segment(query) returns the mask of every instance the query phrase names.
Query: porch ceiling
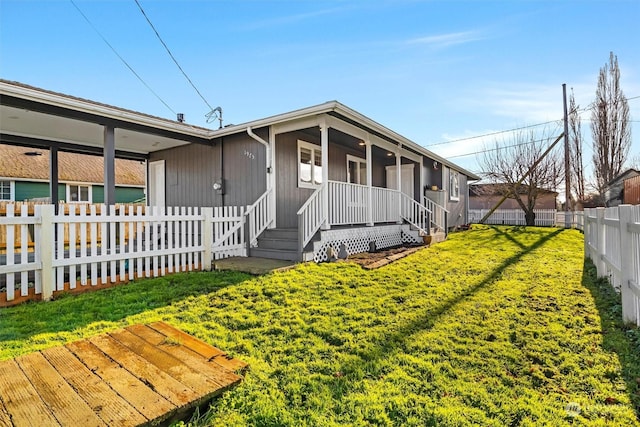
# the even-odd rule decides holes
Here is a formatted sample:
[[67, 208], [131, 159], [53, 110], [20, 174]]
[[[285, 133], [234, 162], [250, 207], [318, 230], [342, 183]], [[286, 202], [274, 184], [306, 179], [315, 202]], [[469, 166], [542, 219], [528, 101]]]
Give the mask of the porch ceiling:
[[53, 92], [46, 91], [17, 83], [0, 80], [0, 134], [2, 138], [0, 142], [26, 144], [30, 138], [37, 140], [40, 147], [44, 142], [52, 146], [60, 144], [71, 152], [76, 145], [81, 152], [83, 147], [103, 148], [104, 144], [104, 127], [109, 126], [115, 129], [115, 149], [120, 152], [144, 154], [191, 143], [201, 143], [210, 144], [210, 130], [98, 103]]

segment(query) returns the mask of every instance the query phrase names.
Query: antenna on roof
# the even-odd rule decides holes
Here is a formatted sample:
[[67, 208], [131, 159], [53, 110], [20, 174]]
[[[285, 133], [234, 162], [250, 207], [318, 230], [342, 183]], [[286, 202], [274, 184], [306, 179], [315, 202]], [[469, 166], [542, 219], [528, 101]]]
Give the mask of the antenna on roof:
[[182, 113], [177, 113], [177, 121], [181, 123], [183, 123], [185, 119], [184, 118], [184, 114]]
[[205, 115], [207, 124], [208, 123], [210, 123], [215, 120], [219, 120], [219, 129], [223, 128], [222, 121], [223, 123], [222, 112], [223, 114], [222, 107], [218, 106]]

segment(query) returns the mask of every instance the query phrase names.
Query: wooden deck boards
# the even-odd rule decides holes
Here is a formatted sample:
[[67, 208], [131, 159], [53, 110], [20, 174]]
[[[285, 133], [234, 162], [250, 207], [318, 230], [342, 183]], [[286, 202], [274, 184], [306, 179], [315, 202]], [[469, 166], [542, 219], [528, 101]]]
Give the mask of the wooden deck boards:
[[51, 426], [136, 426], [163, 423], [184, 416], [191, 410], [240, 382], [242, 378], [235, 373], [246, 368], [246, 363], [230, 357], [222, 351], [163, 322], [157, 322], [147, 325], [135, 325], [113, 332], [0, 362], [0, 426], [46, 425]]

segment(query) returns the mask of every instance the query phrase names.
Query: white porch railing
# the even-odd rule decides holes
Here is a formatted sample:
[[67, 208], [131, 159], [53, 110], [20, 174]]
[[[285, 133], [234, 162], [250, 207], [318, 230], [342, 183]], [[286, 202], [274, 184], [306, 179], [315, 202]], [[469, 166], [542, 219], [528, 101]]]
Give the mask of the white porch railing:
[[424, 235], [430, 234], [431, 211], [417, 201], [405, 194], [401, 192], [401, 214], [402, 218], [415, 227]]
[[400, 221], [399, 192], [391, 189], [376, 187], [372, 187], [372, 220], [374, 223], [387, 222], [396, 222]]
[[431, 213], [431, 222], [430, 226], [441, 230], [446, 233], [448, 228], [447, 223], [447, 215], [449, 212], [442, 206], [436, 203], [432, 200], [424, 196], [423, 197], [423, 203]]
[[211, 268], [211, 260], [225, 257], [246, 255], [244, 207], [196, 208], [152, 208], [140, 206], [114, 207], [80, 205], [54, 216], [54, 205], [37, 205], [30, 213], [25, 205], [17, 216], [13, 206], [8, 204], [5, 216], [0, 217], [0, 234], [5, 236], [5, 252], [0, 254], [0, 306], [12, 304], [16, 299], [22, 300], [42, 298], [49, 299], [55, 291], [80, 289], [129, 281], [141, 277], [154, 277], [174, 272]]
[[299, 236], [298, 240], [301, 249], [303, 249], [312, 238], [321, 226], [326, 221], [322, 201], [322, 192], [326, 190], [327, 186], [324, 183], [323, 185], [314, 191], [314, 192], [301, 207], [297, 212], [298, 220], [298, 230]]
[[258, 237], [267, 227], [273, 223], [273, 214], [270, 208], [269, 197], [273, 190], [269, 189], [250, 206], [248, 208], [246, 213], [249, 226], [249, 234], [248, 243], [251, 245], [256, 245]]
[[584, 218], [585, 256], [592, 259], [597, 269], [598, 277], [608, 277], [611, 284], [621, 294], [622, 304], [622, 317], [625, 322], [631, 322], [640, 327], [640, 206], [622, 205], [617, 207], [605, 208], [585, 209]]
[[353, 184], [344, 182], [329, 181], [329, 221], [330, 225], [337, 225], [360, 224], [368, 222], [369, 200], [369, 187], [362, 185]]

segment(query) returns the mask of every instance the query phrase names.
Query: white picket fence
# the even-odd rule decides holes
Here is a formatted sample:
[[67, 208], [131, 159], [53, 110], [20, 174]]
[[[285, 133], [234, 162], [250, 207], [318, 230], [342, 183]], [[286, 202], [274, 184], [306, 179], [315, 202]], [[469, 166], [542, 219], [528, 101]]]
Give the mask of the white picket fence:
[[640, 206], [622, 205], [617, 207], [605, 208], [585, 209], [584, 221], [585, 255], [594, 262], [599, 277], [607, 277], [616, 290], [621, 294], [623, 320], [640, 326]]
[[[526, 225], [525, 214], [521, 209], [498, 209], [486, 220], [485, 224], [496, 225], [512, 225], [516, 226], [521, 225]], [[536, 216], [535, 221], [535, 226], [554, 226], [556, 223], [556, 209], [535, 209], [534, 212]], [[487, 209], [469, 209], [469, 218], [471, 223], [477, 223], [491, 210]]]
[[54, 214], [54, 205], [36, 206], [31, 215], [25, 205], [16, 213], [12, 205], [7, 205], [6, 216], [0, 217], [0, 227], [4, 228], [7, 243], [4, 255], [0, 253], [0, 288], [4, 287], [4, 292], [0, 292], [0, 305], [9, 303], [19, 296], [41, 295], [46, 301], [52, 297], [53, 292], [129, 281], [142, 277], [155, 277], [174, 272], [209, 269], [213, 260], [231, 256], [246, 256], [245, 207], [188, 208], [124, 207], [83, 205], [66, 213]]

